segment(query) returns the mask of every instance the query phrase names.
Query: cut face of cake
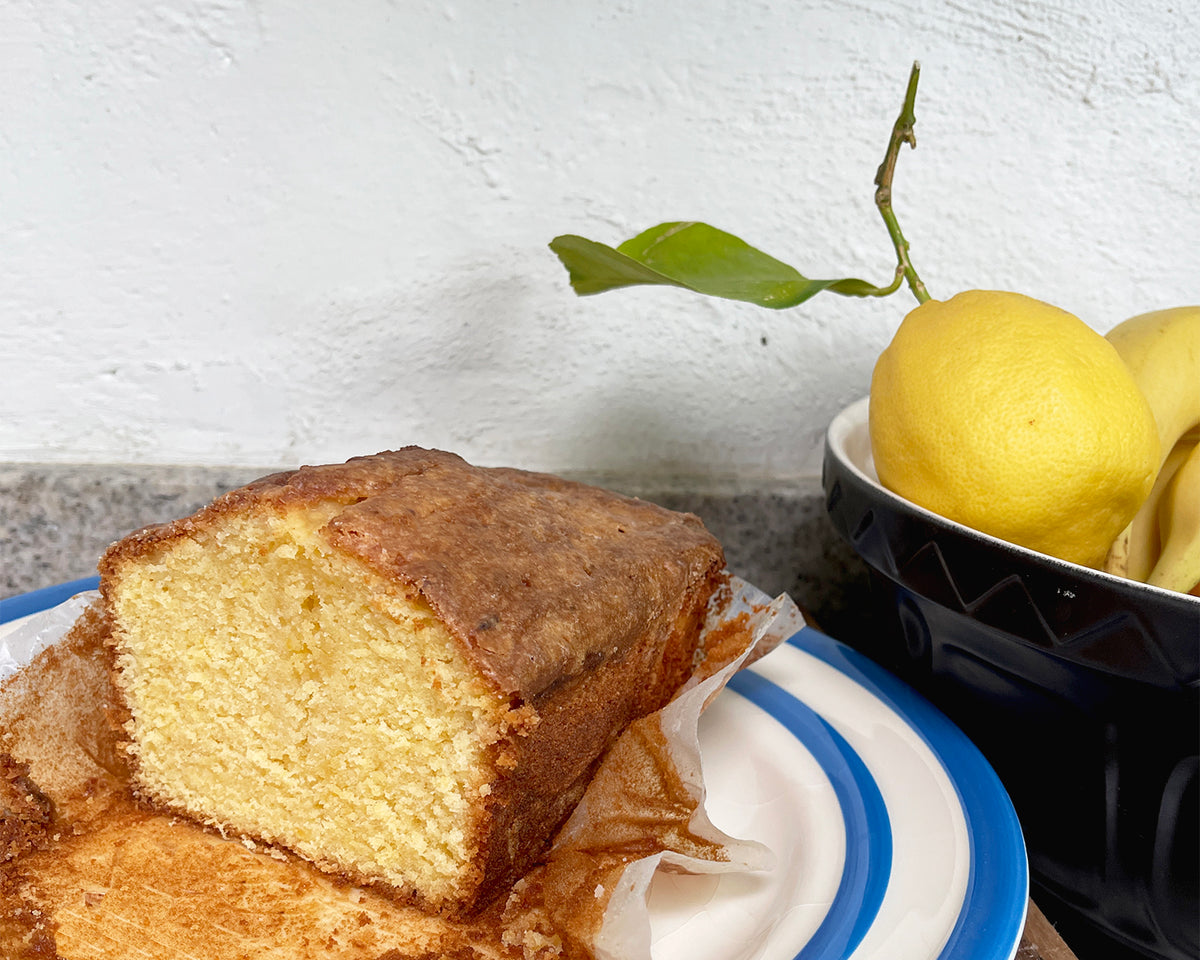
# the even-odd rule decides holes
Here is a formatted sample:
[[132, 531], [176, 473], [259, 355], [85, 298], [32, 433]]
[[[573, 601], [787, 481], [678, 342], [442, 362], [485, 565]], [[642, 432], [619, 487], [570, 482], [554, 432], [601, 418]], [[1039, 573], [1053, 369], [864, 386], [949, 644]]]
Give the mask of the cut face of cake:
[[137, 787], [143, 798], [236, 835], [281, 846], [356, 882], [377, 884], [430, 909], [459, 914], [481, 907], [525, 872], [578, 801], [601, 754], [631, 721], [662, 706], [692, 672], [707, 602], [723, 575], [722, 549], [695, 517], [546, 475], [473, 467], [449, 453], [411, 448], [268, 477], [224, 496], [192, 517], [140, 531], [111, 547], [101, 562], [102, 591], [113, 625], [113, 642]]

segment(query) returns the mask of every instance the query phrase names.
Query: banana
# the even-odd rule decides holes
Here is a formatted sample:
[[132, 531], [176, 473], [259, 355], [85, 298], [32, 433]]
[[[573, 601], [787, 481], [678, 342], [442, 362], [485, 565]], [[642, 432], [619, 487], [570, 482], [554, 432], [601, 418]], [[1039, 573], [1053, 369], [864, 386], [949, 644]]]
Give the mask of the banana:
[[1162, 548], [1158, 560], [1146, 580], [1149, 584], [1181, 592], [1191, 592], [1200, 582], [1200, 446], [1194, 446], [1165, 489], [1158, 511]]
[[1104, 570], [1145, 583], [1158, 559], [1161, 549], [1159, 506], [1171, 481], [1180, 467], [1200, 441], [1200, 427], [1185, 433], [1176, 443], [1159, 470], [1154, 486], [1133, 520], [1116, 540], [1110, 549]]
[[1200, 422], [1200, 306], [1187, 306], [1141, 314], [1127, 320], [1110, 330], [1106, 337], [1119, 353], [1147, 398], [1159, 430], [1161, 456], [1165, 460], [1181, 436]]
[[1160, 508], [1174, 474], [1184, 460], [1188, 444], [1177, 450], [1183, 437], [1200, 426], [1200, 306], [1186, 306], [1146, 313], [1130, 318], [1109, 331], [1107, 338], [1121, 356], [1147, 399], [1158, 428], [1162, 461], [1155, 486], [1133, 521], [1114, 541], [1104, 565], [1106, 571], [1145, 582], [1156, 565], [1162, 541], [1159, 520]]

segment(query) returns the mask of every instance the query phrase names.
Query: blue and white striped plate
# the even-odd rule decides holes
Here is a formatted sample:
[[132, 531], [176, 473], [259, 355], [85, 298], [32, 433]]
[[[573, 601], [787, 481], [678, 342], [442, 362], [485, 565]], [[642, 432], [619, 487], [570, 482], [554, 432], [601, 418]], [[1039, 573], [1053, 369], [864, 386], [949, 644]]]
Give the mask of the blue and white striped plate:
[[656, 960], [750, 960], [1013, 960], [1023, 926], [1028, 895], [1027, 856], [1015, 812], [995, 773], [965, 735], [920, 695], [865, 657], [809, 627], [735, 678], [702, 718], [701, 742], [713, 822], [733, 835], [761, 840], [777, 853], [778, 862], [771, 874], [710, 877], [658, 875], [651, 890]]
[[[1028, 891], [1027, 859], [1019, 824], [1007, 794], [987, 762], [957, 727], [918, 694], [866, 658], [809, 627], [735, 678], [702, 717], [700, 733], [711, 820], [733, 836], [760, 840], [775, 852], [777, 863], [768, 873], [691, 876], [660, 873], [651, 885], [650, 900], [655, 960], [1013, 960], [1024, 922]], [[96, 583], [90, 578], [0, 601], [0, 625], [51, 608]]]

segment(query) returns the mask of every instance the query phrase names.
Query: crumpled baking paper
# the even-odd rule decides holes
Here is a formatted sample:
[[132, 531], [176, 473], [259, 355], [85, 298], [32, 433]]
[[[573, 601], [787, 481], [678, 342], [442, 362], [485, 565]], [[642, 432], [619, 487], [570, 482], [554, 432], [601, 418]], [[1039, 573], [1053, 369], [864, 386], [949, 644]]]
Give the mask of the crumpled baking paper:
[[53, 607], [13, 624], [0, 624], [0, 679], [7, 677], [32, 661], [37, 654], [63, 637], [85, 610], [100, 598], [98, 591], [93, 590], [80, 593]]
[[[771, 851], [757, 842], [739, 840], [718, 829], [706, 815], [698, 729], [701, 712], [739, 669], [771, 650], [805, 624], [801, 614], [787, 595], [772, 600], [745, 582], [734, 579], [729, 597], [713, 607], [705, 635], [709, 642], [727, 633], [726, 645], [735, 656], [709, 676], [701, 672], [666, 707], [632, 724], [608, 753], [579, 804], [554, 841], [548, 860], [516, 884], [505, 911], [505, 943], [522, 946], [526, 960], [566, 955], [611, 960], [650, 960], [651, 926], [646, 896], [655, 873], [661, 869], [692, 873], [716, 873], [769, 869], [774, 861]], [[710, 648], [710, 659], [721, 660], [721, 652]]]

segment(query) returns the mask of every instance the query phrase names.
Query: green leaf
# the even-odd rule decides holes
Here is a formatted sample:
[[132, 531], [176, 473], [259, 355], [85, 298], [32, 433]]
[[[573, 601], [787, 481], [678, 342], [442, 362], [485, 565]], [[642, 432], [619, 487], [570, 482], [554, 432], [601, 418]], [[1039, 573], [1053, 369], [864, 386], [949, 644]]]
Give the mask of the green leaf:
[[707, 295], [747, 302], [774, 309], [792, 307], [825, 290], [847, 296], [883, 296], [896, 290], [898, 281], [887, 287], [879, 287], [858, 279], [814, 280], [805, 277], [792, 267], [768, 255], [732, 235], [699, 221], [662, 223], [613, 248], [579, 236], [563, 234], [549, 243], [568, 271], [572, 288], [580, 295], [589, 295], [628, 286], [644, 284], [677, 286]]

